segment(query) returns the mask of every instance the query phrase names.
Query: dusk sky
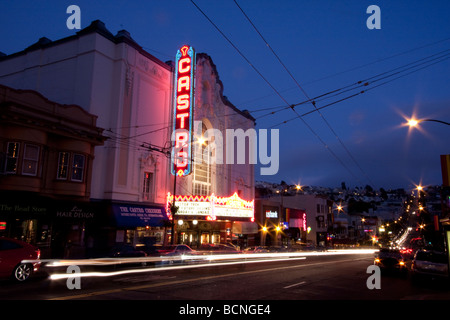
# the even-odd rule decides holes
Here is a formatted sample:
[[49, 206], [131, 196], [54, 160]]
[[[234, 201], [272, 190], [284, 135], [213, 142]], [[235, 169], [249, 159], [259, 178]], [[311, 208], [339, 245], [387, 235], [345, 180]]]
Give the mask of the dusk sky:
[[[433, 122], [420, 123], [421, 130], [410, 130], [403, 125], [406, 117], [428, 118], [450, 122], [450, 1], [393, 1], [375, 0], [329, 1], [207, 0], [90, 1], [22, 1], [5, 0], [0, 3], [0, 51], [8, 55], [23, 50], [43, 37], [56, 40], [75, 34], [79, 30], [69, 30], [66, 25], [68, 5], [76, 4], [81, 8], [81, 28], [86, 28], [94, 19], [103, 21], [110, 32], [115, 34], [122, 29], [129, 31], [133, 39], [147, 51], [163, 61], [173, 60], [177, 49], [186, 44], [210, 56], [215, 64], [224, 87], [224, 94], [239, 109], [249, 111], [256, 119], [257, 129], [280, 129], [280, 170], [275, 176], [256, 176], [257, 180], [295, 184], [336, 187], [343, 182], [349, 187], [370, 185], [375, 188], [412, 188], [414, 184], [441, 185], [440, 154], [450, 154], [450, 126]], [[369, 29], [365, 23], [372, 14], [366, 12], [370, 4], [380, 7], [380, 29]], [[315, 99], [319, 114], [315, 109], [312, 103], [297, 104], [305, 101], [307, 96]], [[367, 86], [356, 85], [360, 81]]]

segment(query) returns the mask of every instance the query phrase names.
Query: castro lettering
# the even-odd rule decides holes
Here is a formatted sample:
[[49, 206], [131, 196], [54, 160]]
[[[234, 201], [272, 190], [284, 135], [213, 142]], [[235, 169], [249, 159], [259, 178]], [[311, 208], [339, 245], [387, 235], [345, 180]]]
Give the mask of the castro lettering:
[[188, 175], [191, 171], [192, 148], [191, 144], [192, 140], [193, 118], [194, 90], [195, 54], [192, 47], [184, 46], [177, 52], [176, 58], [174, 102], [173, 130], [172, 139], [174, 146], [172, 150], [172, 164], [171, 173], [175, 175], [184, 176]]

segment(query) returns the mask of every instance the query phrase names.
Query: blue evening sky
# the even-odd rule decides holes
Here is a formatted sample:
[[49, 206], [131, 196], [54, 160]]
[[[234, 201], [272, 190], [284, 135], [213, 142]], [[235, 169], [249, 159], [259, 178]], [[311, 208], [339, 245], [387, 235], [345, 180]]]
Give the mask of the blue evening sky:
[[[420, 183], [438, 185], [442, 184], [439, 154], [450, 154], [450, 126], [431, 122], [421, 123], [422, 131], [402, 127], [404, 117], [415, 113], [418, 117], [450, 121], [450, 1], [313, 0], [236, 0], [303, 90], [299, 88], [249, 22], [233, 0], [193, 0], [266, 79], [270, 86], [213, 26], [190, 0], [106, 1], [59, 1], [3, 0], [0, 4], [0, 51], [9, 54], [21, 51], [42, 37], [57, 40], [74, 34], [78, 30], [68, 30], [66, 8], [73, 3], [81, 8], [81, 28], [85, 28], [94, 20], [101, 20], [114, 35], [121, 29], [128, 30], [135, 41], [156, 57], [164, 61], [173, 59], [177, 49], [186, 43], [212, 57], [224, 86], [224, 94], [237, 108], [249, 110], [257, 120], [257, 129], [280, 129], [280, 170], [275, 176], [256, 176], [260, 180], [335, 187], [345, 182], [348, 187], [371, 185], [375, 188], [409, 188]], [[342, 99], [346, 99], [313, 113], [303, 116], [303, 121], [296, 117], [314, 109], [311, 103], [295, 106], [295, 112], [285, 106], [305, 101], [305, 93], [311, 98], [340, 89], [315, 103], [318, 108]], [[381, 11], [381, 29], [369, 30], [365, 23], [371, 15], [365, 12], [370, 5], [377, 5]], [[363, 88], [348, 87], [367, 78], [370, 83]], [[367, 92], [349, 98], [363, 89]]]

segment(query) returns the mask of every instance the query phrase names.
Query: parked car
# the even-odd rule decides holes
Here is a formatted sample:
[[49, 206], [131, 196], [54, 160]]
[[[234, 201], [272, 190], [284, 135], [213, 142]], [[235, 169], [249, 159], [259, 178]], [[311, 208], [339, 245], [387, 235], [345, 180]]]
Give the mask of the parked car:
[[252, 247], [245, 248], [243, 252], [246, 253], [266, 253], [270, 252], [268, 248], [267, 247], [259, 246], [252, 246]]
[[160, 256], [159, 250], [160, 251], [162, 247], [161, 245], [156, 245], [139, 245], [135, 248], [144, 252], [150, 257], [155, 257]]
[[177, 244], [179, 245], [170, 245], [161, 247], [158, 251], [161, 255], [169, 255], [196, 254], [196, 251], [191, 248], [187, 245], [181, 244]]
[[[196, 263], [204, 260], [200, 256], [202, 253], [195, 250], [191, 248], [187, 245], [181, 244], [176, 245], [170, 245], [161, 247], [158, 251], [161, 257], [168, 259], [162, 260], [160, 264], [185, 264]], [[197, 256], [199, 257], [186, 257], [184, 256]]]
[[203, 253], [214, 254], [225, 254], [236, 253], [240, 253], [240, 251], [234, 246], [227, 244], [205, 244], [200, 247], [200, 250], [204, 251], [203, 252]]
[[408, 271], [408, 266], [410, 262], [405, 255], [403, 255], [399, 249], [381, 248], [375, 255], [374, 264], [378, 266], [385, 271], [391, 271], [400, 272], [404, 274]]
[[[32, 274], [38, 270], [40, 266], [40, 252], [39, 248], [25, 242], [19, 240], [2, 237], [0, 239], [0, 278], [11, 278], [17, 281], [22, 282], [28, 280]], [[36, 262], [26, 262], [26, 260], [33, 260]]]
[[448, 279], [448, 257], [445, 252], [430, 250], [422, 249], [417, 251], [415, 256], [413, 260], [412, 267], [413, 276], [416, 278], [419, 276], [426, 277], [436, 278], [436, 277]]
[[143, 251], [137, 249], [131, 245], [124, 244], [122, 245], [118, 245], [112, 248], [109, 254], [110, 257], [144, 257], [148, 255]]

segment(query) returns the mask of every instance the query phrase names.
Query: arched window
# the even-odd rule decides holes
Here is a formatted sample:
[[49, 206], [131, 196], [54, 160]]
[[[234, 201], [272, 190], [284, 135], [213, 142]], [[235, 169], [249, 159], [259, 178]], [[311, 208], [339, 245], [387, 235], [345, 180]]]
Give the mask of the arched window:
[[[211, 152], [209, 147], [209, 143], [208, 139], [203, 139], [199, 141], [194, 142], [197, 144], [194, 149], [193, 191], [193, 195], [210, 195], [211, 191]], [[202, 122], [202, 137], [204, 137], [207, 128], [204, 122]]]

